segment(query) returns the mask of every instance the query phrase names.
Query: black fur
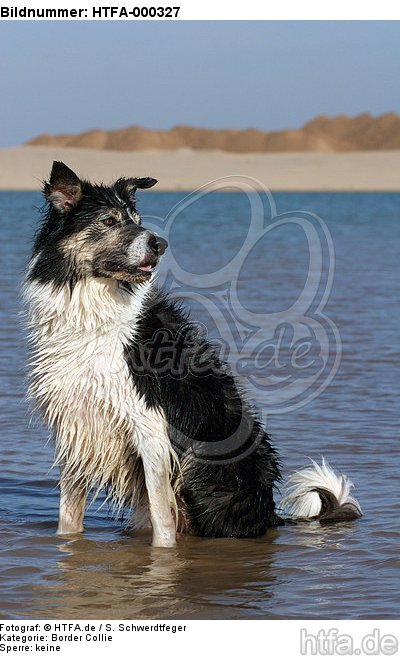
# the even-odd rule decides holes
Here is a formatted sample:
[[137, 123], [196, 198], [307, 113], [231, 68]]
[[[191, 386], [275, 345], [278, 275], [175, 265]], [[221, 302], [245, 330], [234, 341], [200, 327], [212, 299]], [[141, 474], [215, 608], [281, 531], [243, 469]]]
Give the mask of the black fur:
[[310, 519], [313, 520], [318, 519], [321, 524], [330, 524], [345, 521], [353, 521], [361, 516], [360, 510], [352, 503], [348, 502], [340, 505], [334, 494], [328, 490], [316, 487], [313, 491], [318, 492], [321, 502], [321, 509], [319, 515]]
[[[177, 306], [156, 289], [147, 302], [132, 343], [125, 353], [136, 387], [149, 406], [162, 408], [168, 421], [171, 442], [182, 462], [186, 461], [180, 494], [189, 531], [198, 535], [218, 537], [252, 537], [264, 534], [268, 526], [274, 526], [281, 522], [274, 511], [273, 486], [280, 476], [277, 458], [267, 436], [224, 363], [220, 362], [210, 346]], [[165, 358], [160, 362], [157, 358], [161, 348], [165, 351]], [[233, 437], [229, 446], [224, 447], [224, 441]]]

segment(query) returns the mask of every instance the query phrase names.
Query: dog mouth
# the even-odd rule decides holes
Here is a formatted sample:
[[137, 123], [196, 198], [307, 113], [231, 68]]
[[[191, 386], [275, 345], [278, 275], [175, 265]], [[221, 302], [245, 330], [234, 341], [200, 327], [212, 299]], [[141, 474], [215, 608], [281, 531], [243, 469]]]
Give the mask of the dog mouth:
[[143, 264], [137, 267], [138, 271], [144, 272], [145, 273], [149, 273], [151, 274], [156, 265], [156, 263], [152, 262], [154, 263]]
[[135, 282], [133, 281], [141, 282], [150, 279], [158, 262], [158, 259], [146, 259], [136, 266], [125, 264], [121, 264], [120, 262], [109, 260], [104, 263], [103, 267], [106, 272], [113, 275], [113, 277], [130, 282]]

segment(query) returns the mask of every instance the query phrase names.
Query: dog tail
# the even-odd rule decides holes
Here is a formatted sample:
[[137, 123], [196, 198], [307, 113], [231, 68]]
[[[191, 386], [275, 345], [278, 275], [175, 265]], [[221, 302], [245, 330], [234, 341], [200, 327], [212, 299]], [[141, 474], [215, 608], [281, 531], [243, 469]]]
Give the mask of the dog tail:
[[323, 457], [321, 466], [311, 459], [311, 466], [298, 471], [291, 475], [283, 487], [283, 496], [280, 506], [285, 513], [294, 520], [305, 521], [317, 520], [322, 524], [334, 523], [344, 521], [352, 521], [362, 516], [362, 512], [358, 501], [349, 494], [354, 485], [346, 476], [336, 474]]

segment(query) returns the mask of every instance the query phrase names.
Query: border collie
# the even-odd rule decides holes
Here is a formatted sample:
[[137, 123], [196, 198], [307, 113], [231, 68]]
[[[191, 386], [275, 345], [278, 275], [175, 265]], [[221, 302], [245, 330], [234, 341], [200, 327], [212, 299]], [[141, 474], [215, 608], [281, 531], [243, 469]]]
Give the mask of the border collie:
[[[104, 489], [118, 512], [129, 509], [132, 527], [152, 526], [154, 547], [174, 547], [177, 530], [199, 536], [248, 538], [263, 535], [268, 528], [286, 523], [277, 513], [272, 493], [281, 476], [276, 452], [236, 380], [184, 312], [151, 282], [153, 270], [167, 247], [167, 241], [143, 227], [135, 205], [135, 190], [151, 188], [157, 181], [152, 178], [121, 178], [110, 186], [96, 185], [81, 179], [62, 162], [54, 162], [50, 178], [44, 185], [46, 204], [43, 223], [37, 234], [27, 274], [25, 288], [33, 353], [30, 362], [30, 392], [55, 437], [56, 463], [60, 468], [60, 502], [58, 535], [82, 532], [87, 497]], [[352, 484], [345, 476], [337, 476], [324, 461], [292, 475], [281, 507], [298, 520], [328, 522], [356, 519], [362, 515], [358, 502], [349, 495]], [[160, 367], [160, 351], [172, 354], [163, 358]]]

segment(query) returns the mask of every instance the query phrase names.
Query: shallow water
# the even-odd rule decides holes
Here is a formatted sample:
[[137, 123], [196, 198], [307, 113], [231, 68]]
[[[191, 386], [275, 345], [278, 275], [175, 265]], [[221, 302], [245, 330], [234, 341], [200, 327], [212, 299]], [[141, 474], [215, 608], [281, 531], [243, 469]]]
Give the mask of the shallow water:
[[[37, 193], [2, 193], [0, 199], [2, 264], [0, 297], [1, 419], [0, 520], [0, 618], [54, 617], [73, 618], [391, 618], [398, 617], [399, 599], [398, 521], [400, 505], [398, 496], [399, 446], [396, 418], [399, 373], [395, 366], [398, 326], [399, 194], [276, 193], [277, 212], [314, 212], [323, 218], [331, 233], [336, 253], [336, 270], [332, 290], [325, 312], [338, 328], [343, 350], [338, 371], [326, 389], [319, 390], [317, 382], [305, 390], [304, 379], [286, 396], [290, 379], [278, 375], [291, 344], [282, 345], [276, 370], [280, 384], [266, 388], [253, 363], [254, 349], [246, 311], [279, 313], [293, 305], [305, 284], [309, 291], [307, 241], [298, 225], [288, 224], [265, 235], [251, 248], [241, 248], [250, 223], [248, 203], [240, 194], [213, 194], [178, 214], [169, 234], [170, 248], [159, 275], [168, 287], [176, 284], [188, 296], [188, 271], [197, 285], [197, 296], [185, 301], [192, 304], [194, 316], [208, 327], [210, 334], [230, 346], [229, 359], [234, 365], [238, 350], [245, 361], [243, 369], [250, 394], [263, 412], [287, 473], [307, 463], [306, 456], [318, 459], [322, 455], [352, 478], [365, 515], [359, 522], [326, 527], [312, 524], [280, 528], [257, 540], [207, 540], [180, 535], [176, 550], [151, 549], [149, 532], [128, 536], [98, 502], [87, 510], [85, 535], [68, 541], [55, 536], [57, 513], [57, 471], [51, 469], [52, 451], [45, 429], [30, 420], [24, 396], [25, 344], [20, 324], [18, 291], [41, 201]], [[184, 194], [147, 192], [140, 197], [142, 213], [164, 218]], [[239, 278], [235, 303], [227, 304], [229, 285], [217, 273], [224, 265], [229, 279]], [[328, 258], [325, 249], [322, 259], [322, 278], [327, 278]], [[239, 261], [229, 264], [235, 252], [243, 249], [238, 276]], [[211, 285], [213, 304], [205, 310], [204, 298], [209, 298]], [[265, 201], [266, 223], [270, 220], [269, 202]], [[212, 278], [202, 287], [205, 273], [212, 273]], [[223, 320], [217, 321], [217, 308], [223, 309]]]

